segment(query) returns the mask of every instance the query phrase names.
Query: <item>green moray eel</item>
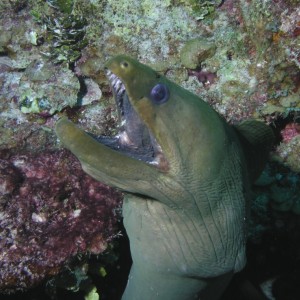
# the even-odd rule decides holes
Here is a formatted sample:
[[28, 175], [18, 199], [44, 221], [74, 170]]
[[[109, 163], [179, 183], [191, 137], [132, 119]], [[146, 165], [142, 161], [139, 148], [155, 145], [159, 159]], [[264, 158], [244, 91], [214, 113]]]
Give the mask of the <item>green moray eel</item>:
[[239, 271], [245, 266], [245, 245], [249, 190], [250, 185], [260, 173], [264, 165], [273, 137], [271, 129], [263, 123], [256, 121], [246, 121], [237, 126], [230, 126], [206, 103], [198, 97], [177, 85], [150, 68], [127, 56], [121, 55], [108, 60], [106, 70], [119, 110], [120, 126], [118, 135], [114, 137], [94, 137], [80, 129], [64, 117], [56, 123], [56, 133], [63, 144], [77, 156], [86, 172], [96, 179], [126, 192], [123, 207], [124, 224], [129, 237], [131, 253], [133, 262], [122, 300], [148, 300], [152, 299], [171, 300], [196, 299], [218, 299], [234, 273]]

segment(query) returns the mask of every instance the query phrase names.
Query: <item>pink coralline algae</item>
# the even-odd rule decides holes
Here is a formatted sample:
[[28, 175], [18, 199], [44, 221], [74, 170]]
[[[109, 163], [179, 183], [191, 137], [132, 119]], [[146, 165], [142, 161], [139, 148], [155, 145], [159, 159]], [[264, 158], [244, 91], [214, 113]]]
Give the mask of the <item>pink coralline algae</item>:
[[58, 273], [63, 266], [77, 254], [84, 253], [98, 254], [104, 251], [108, 243], [116, 233], [121, 201], [121, 194], [113, 189], [94, 180], [83, 172], [79, 163], [70, 153], [64, 150], [57, 150], [34, 155], [17, 155], [4, 159], [0, 159], [0, 277], [0, 293], [10, 293], [28, 288], [40, 282], [47, 277]]
[[299, 136], [300, 134], [300, 124], [298, 123], [288, 123], [285, 127], [281, 132], [281, 135], [283, 139], [283, 142], [287, 143], [292, 140], [295, 136]]
[[188, 75], [191, 76], [196, 76], [199, 81], [199, 82], [203, 83], [204, 86], [208, 86], [212, 84], [216, 81], [217, 75], [214, 73], [208, 71], [202, 70], [193, 70], [189, 69], [188, 71]]

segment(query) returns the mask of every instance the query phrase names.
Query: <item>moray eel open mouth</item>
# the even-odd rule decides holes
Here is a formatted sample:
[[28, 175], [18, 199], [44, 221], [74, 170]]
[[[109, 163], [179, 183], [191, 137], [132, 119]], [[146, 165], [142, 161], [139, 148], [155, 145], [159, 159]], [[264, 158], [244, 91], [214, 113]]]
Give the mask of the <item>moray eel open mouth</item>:
[[107, 68], [106, 69], [106, 75], [108, 79], [117, 105], [119, 121], [119, 133], [114, 137], [109, 137], [101, 136], [97, 138], [99, 142], [132, 158], [140, 160], [152, 165], [159, 165], [163, 157], [162, 149], [151, 132], [136, 112], [131, 103], [124, 84], [120, 78], [118, 77]]

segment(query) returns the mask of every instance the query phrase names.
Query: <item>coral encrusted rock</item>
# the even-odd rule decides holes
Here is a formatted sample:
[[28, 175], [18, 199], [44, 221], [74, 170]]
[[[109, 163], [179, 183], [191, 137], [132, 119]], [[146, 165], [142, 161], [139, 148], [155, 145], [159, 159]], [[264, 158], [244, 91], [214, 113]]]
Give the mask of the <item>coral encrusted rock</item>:
[[121, 194], [109, 187], [94, 180], [83, 172], [78, 161], [68, 152], [64, 150], [56, 150], [33, 155], [16, 155], [0, 161], [0, 293], [9, 293], [26, 289], [39, 283], [44, 279], [59, 272], [75, 255], [83, 253], [99, 254], [105, 250], [108, 243], [116, 233], [121, 199]]

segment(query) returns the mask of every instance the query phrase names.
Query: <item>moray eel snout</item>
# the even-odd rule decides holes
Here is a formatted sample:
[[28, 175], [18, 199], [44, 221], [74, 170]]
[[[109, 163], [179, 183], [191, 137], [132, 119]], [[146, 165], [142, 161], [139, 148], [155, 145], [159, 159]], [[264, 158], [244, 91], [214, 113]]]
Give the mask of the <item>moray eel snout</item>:
[[195, 95], [177, 85], [152, 69], [127, 56], [119, 55], [108, 61], [106, 65], [106, 71], [118, 108], [120, 124], [119, 133], [114, 137], [92, 137], [64, 117], [56, 123], [56, 132], [64, 146], [74, 153], [80, 161], [83, 169], [97, 180], [125, 191], [123, 206], [124, 225], [130, 241], [130, 248], [133, 262], [123, 300], [190, 300], [199, 297], [203, 300], [218, 299], [234, 273], [240, 271], [244, 266], [246, 261], [245, 250], [250, 186], [263, 169], [273, 138], [272, 130], [263, 123], [252, 120], [245, 121], [235, 127], [227, 124], [224, 119], [205, 102]]

